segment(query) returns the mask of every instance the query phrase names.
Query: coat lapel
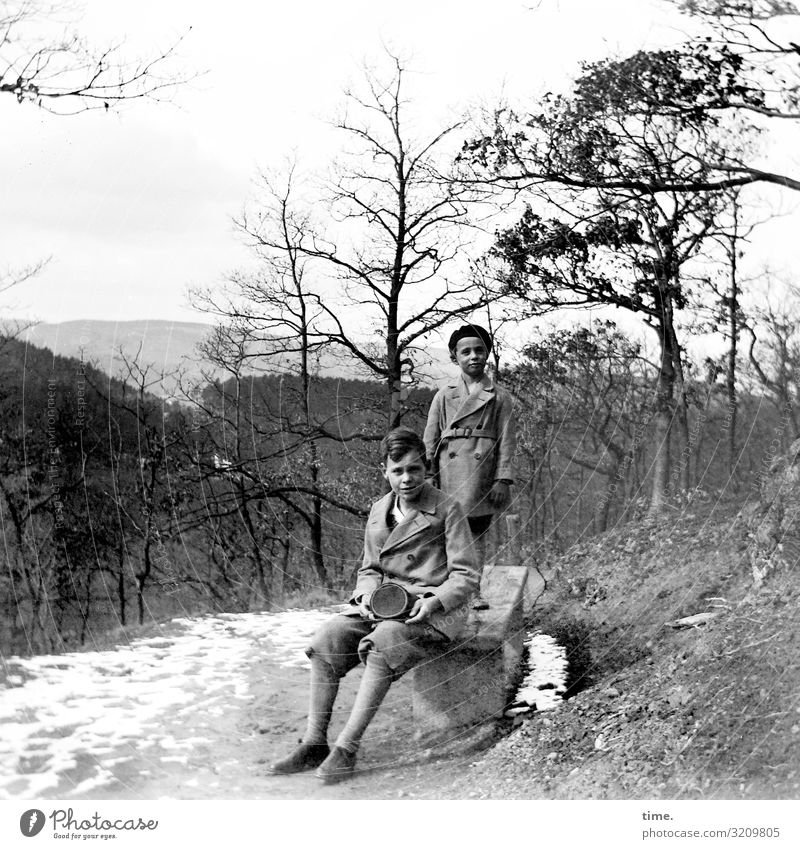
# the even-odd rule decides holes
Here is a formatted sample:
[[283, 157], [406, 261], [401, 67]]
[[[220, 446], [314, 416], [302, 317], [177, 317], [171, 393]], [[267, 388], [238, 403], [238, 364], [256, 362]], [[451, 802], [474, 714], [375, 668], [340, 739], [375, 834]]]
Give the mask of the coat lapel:
[[[421, 494], [417, 506], [406, 517], [404, 521], [393, 528], [384, 540], [381, 549], [382, 553], [394, 548], [416, 534], [431, 526], [426, 514], [435, 512], [435, 497], [431, 487], [426, 486]], [[391, 509], [392, 498], [391, 493], [386, 509], [382, 511], [382, 521], [388, 532], [389, 528], [386, 524], [386, 510]]]
[[386, 520], [387, 512], [391, 507], [394, 497], [393, 493], [390, 492], [376, 503], [368, 522], [368, 530], [379, 552], [383, 548], [391, 532]]
[[481, 388], [473, 394], [469, 394], [463, 381], [451, 388], [455, 390], [450, 397], [458, 403], [457, 410], [447, 423], [447, 427], [454, 427], [457, 422], [469, 416], [489, 403], [496, 396], [493, 381], [485, 374], [481, 383]]
[[414, 535], [427, 528], [430, 524], [429, 520], [422, 514], [418, 511], [414, 511], [407, 516], [405, 520], [395, 527], [391, 532], [382, 547], [382, 553], [396, 547]]

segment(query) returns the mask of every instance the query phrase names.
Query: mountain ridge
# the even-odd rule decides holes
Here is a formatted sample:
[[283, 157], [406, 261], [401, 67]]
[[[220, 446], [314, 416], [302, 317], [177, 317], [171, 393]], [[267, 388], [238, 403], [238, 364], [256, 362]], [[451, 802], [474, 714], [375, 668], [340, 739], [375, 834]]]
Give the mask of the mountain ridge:
[[[91, 363], [113, 377], [124, 377], [127, 371], [125, 363], [137, 358], [140, 366], [151, 366], [156, 374], [163, 373], [163, 378], [154, 383], [153, 390], [162, 394], [174, 394], [181, 382], [186, 386], [195, 385], [228, 373], [201, 358], [199, 346], [212, 332], [215, 326], [199, 322], [174, 321], [163, 319], [135, 319], [123, 321], [111, 321], [92, 319], [77, 319], [56, 323], [44, 322], [29, 326], [20, 337], [27, 343], [51, 350], [54, 354], [79, 358]], [[453, 373], [448, 354], [444, 349], [426, 347], [417, 371], [423, 384], [433, 386]], [[318, 370], [320, 376], [349, 379], [369, 379], [370, 375], [355, 360], [346, 359], [330, 351], [320, 354]], [[253, 367], [246, 369], [246, 374], [297, 370], [293, 355], [286, 355], [275, 363], [275, 357], [254, 358]]]

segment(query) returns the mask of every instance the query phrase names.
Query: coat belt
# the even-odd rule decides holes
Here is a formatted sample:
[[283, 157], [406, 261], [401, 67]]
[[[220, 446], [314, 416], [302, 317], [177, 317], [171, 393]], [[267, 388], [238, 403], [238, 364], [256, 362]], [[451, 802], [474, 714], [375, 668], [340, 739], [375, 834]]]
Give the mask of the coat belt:
[[486, 429], [467, 427], [453, 427], [445, 430], [441, 435], [441, 440], [476, 437], [479, 438], [498, 439], [495, 433]]

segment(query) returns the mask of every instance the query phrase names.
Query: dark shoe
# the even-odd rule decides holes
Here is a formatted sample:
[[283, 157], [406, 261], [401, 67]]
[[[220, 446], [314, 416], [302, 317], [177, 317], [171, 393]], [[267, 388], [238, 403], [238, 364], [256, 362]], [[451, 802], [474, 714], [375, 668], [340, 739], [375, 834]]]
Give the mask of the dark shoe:
[[489, 609], [490, 605], [485, 599], [479, 597], [475, 599], [472, 605], [472, 609], [477, 610], [482, 610]]
[[329, 745], [325, 744], [309, 744], [301, 743], [292, 753], [283, 759], [272, 764], [269, 770], [271, 774], [291, 774], [314, 769], [324, 762], [330, 753]]
[[357, 754], [335, 746], [329, 755], [316, 772], [316, 776], [322, 780], [324, 784], [334, 784], [348, 779], [353, 775]]

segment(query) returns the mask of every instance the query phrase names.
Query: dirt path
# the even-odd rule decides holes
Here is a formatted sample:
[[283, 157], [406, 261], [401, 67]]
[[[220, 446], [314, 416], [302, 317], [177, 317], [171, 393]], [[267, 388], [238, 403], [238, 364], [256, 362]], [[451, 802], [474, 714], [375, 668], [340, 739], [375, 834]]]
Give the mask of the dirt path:
[[[323, 786], [311, 773], [292, 776], [270, 776], [267, 765], [293, 748], [305, 725], [308, 691], [308, 672], [303, 669], [287, 670], [273, 663], [263, 662], [256, 665], [252, 674], [253, 701], [242, 711], [232, 710], [214, 726], [212, 744], [193, 749], [186, 763], [157, 767], [149, 779], [130, 788], [139, 798], [214, 799], [251, 799], [428, 798], [453, 782], [466, 759], [419, 762], [420, 749], [413, 741], [410, 678], [394, 686], [368, 732], [359, 759], [359, 772], [353, 780], [338, 786]], [[344, 722], [347, 709], [352, 703], [361, 673], [353, 672], [341, 687], [331, 732], [334, 736]], [[171, 727], [165, 730], [171, 736], [196, 733], [189, 721], [180, 728]]]
[[[201, 707], [179, 719], [166, 719], [159, 737], [152, 746], [114, 769], [114, 779], [104, 787], [86, 790], [69, 798], [102, 799], [124, 798], [157, 799], [243, 799], [434, 798], [449, 787], [470, 760], [469, 756], [431, 760], [431, 751], [421, 750], [413, 741], [410, 678], [395, 685], [369, 730], [359, 760], [359, 772], [353, 780], [340, 786], [323, 786], [311, 773], [293, 776], [270, 776], [267, 765], [291, 749], [304, 729], [307, 700], [308, 674], [306, 669], [288, 669], [267, 661], [256, 664], [251, 674], [252, 699], [243, 707], [235, 704], [211, 722]], [[333, 736], [343, 724], [347, 707], [351, 706], [361, 673], [355, 671], [343, 682], [332, 727]], [[111, 757], [130, 757], [130, 749], [122, 748]]]
[[[414, 741], [410, 676], [395, 684], [364, 739], [357, 776], [345, 785], [325, 787], [311, 774], [271, 777], [266, 766], [292, 748], [303, 730], [307, 710], [308, 670], [299, 647], [325, 612], [309, 611], [292, 620], [284, 615], [210, 617], [199, 621], [177, 621], [161, 629], [158, 637], [135, 642], [116, 651], [73, 654], [9, 664], [0, 694], [0, 715], [11, 734], [0, 746], [4, 767], [0, 775], [0, 798], [159, 799], [433, 798], [447, 790], [475, 755], [439, 758]], [[333, 736], [343, 724], [361, 677], [357, 669], [343, 681], [331, 730]]]

